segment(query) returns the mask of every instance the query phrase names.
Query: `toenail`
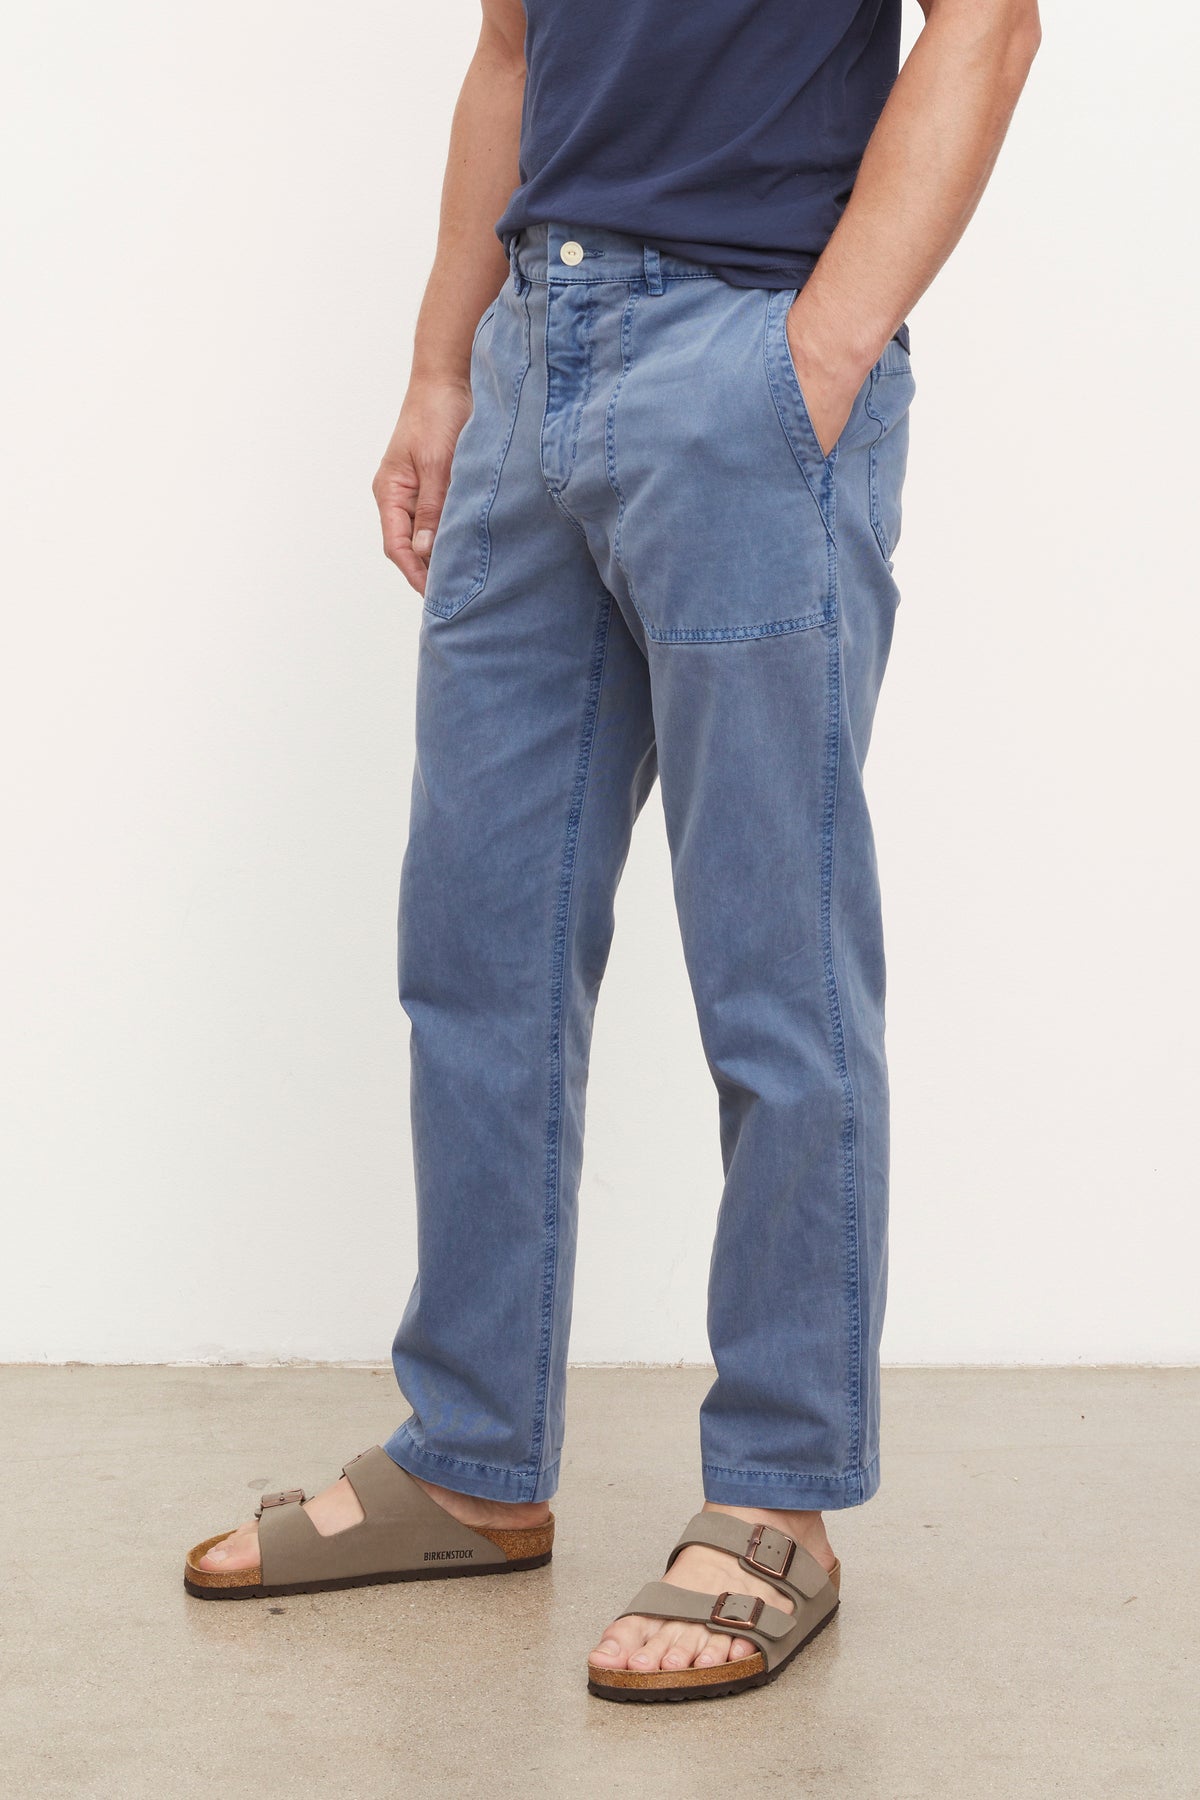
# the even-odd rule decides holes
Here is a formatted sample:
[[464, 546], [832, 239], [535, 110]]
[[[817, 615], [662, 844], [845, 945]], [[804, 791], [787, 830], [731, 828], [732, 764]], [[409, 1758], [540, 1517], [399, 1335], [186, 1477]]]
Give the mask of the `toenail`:
[[208, 1552], [207, 1560], [214, 1561], [225, 1560], [228, 1553], [223, 1549], [217, 1548]]
[[620, 1647], [616, 1641], [609, 1637], [601, 1642], [599, 1649], [603, 1652], [614, 1654], [618, 1652]]

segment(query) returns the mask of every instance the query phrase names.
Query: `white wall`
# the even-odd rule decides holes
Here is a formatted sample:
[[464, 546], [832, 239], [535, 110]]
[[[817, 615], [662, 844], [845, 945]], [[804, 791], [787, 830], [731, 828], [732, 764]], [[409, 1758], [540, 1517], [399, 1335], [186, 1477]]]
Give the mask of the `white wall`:
[[[403, 393], [412, 323], [433, 247], [437, 192], [454, 92], [475, 35], [475, 7], [210, 0], [205, 5], [47, 0], [12, 10], [2, 107], [13, 173], [5, 200], [4, 749], [4, 1165], [8, 1214], [0, 1358], [111, 1360], [305, 1357], [383, 1360], [414, 1271], [403, 1018], [394, 994], [393, 929], [410, 766], [417, 600], [380, 556], [369, 483]], [[895, 1132], [891, 1298], [885, 1354], [890, 1361], [1200, 1360], [1196, 1151], [1195, 532], [1197, 382], [1192, 87], [1200, 46], [1194, 10], [1175, 1], [1144, 34], [1125, 6], [1050, 1], [1042, 52], [992, 185], [962, 247], [911, 317], [916, 381], [898, 638], [873, 753], [873, 792], [888, 907]], [[577, 1359], [704, 1359], [703, 1288], [720, 1177], [715, 1116], [677, 945], [660, 817], [651, 803], [620, 895], [618, 940], [597, 1026], [573, 1355]]]

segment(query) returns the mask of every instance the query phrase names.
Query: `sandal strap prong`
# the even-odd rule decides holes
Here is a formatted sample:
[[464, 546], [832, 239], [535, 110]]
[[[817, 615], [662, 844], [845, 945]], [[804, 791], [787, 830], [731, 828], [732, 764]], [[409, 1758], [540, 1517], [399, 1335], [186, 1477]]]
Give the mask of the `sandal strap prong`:
[[255, 1519], [261, 1519], [264, 1509], [305, 1502], [307, 1495], [301, 1487], [293, 1489], [262, 1495], [255, 1513]]
[[795, 1540], [780, 1530], [760, 1522], [751, 1531], [743, 1557], [758, 1573], [782, 1579], [786, 1578], [797, 1548]]

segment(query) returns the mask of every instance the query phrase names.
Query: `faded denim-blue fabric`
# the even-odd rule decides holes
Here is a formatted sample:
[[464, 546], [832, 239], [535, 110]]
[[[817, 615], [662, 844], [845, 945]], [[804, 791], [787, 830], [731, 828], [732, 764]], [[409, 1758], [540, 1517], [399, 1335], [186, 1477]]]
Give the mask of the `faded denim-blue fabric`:
[[867, 375], [839, 441], [824, 456], [809, 418], [785, 331], [794, 290], [740, 287], [618, 231], [551, 224], [525, 226], [510, 246], [510, 276], [477, 328], [470, 366], [474, 408], [456, 444], [447, 499], [430, 561], [419, 643], [415, 771], [399, 906], [399, 995], [411, 1022], [411, 1095], [420, 1269], [393, 1345], [395, 1374], [411, 1411], [385, 1448], [408, 1471], [456, 1490], [513, 1502], [551, 1497], [559, 1478], [589, 1042], [631, 830], [657, 775], [665, 813], [679, 922], [706, 1055], [717, 1090], [725, 1181], [711, 1263], [707, 1329], [717, 1373], [700, 1411], [703, 1495], [728, 1505], [834, 1509], [865, 1502], [879, 1485], [879, 1347], [887, 1280], [888, 1091], [884, 1047], [884, 962], [876, 863], [862, 774], [899, 594], [893, 576], [913, 383], [904, 324]]

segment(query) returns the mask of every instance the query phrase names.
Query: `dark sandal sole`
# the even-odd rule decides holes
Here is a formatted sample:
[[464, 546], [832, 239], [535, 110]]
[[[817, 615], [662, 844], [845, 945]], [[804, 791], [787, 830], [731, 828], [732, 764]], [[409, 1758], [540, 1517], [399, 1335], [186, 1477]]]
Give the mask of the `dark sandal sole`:
[[839, 1601], [808, 1635], [773, 1669], [727, 1681], [697, 1682], [656, 1686], [617, 1686], [599, 1682], [590, 1676], [587, 1685], [589, 1693], [606, 1700], [622, 1703], [645, 1704], [677, 1702], [717, 1698], [768, 1685], [781, 1675], [798, 1654], [823, 1631], [839, 1610]]
[[184, 1573], [184, 1587], [190, 1595], [205, 1600], [228, 1601], [280, 1597], [421, 1580], [443, 1580], [506, 1574], [541, 1567], [551, 1562], [552, 1550], [542, 1554], [525, 1558], [513, 1558], [505, 1564], [482, 1567], [452, 1567], [380, 1573], [295, 1584], [261, 1585], [246, 1584], [218, 1587], [196, 1584]]

